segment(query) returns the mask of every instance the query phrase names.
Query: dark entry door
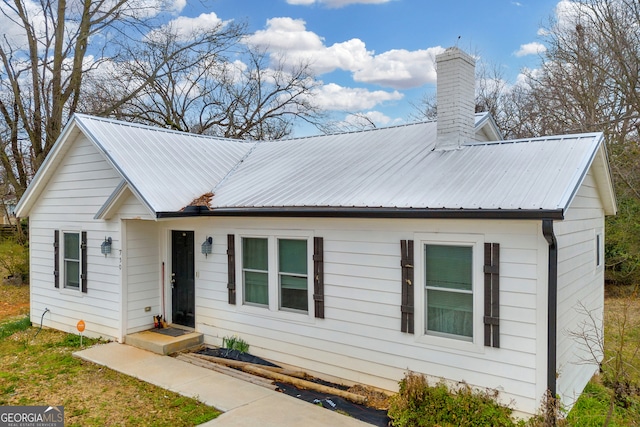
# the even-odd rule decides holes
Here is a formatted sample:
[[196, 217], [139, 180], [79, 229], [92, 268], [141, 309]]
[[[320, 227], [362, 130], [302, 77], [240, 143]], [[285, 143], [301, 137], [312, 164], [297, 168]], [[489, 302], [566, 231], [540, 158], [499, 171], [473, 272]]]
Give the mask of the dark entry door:
[[194, 274], [194, 235], [193, 231], [180, 231], [172, 230], [172, 276], [171, 280], [172, 290], [172, 323], [190, 327], [195, 327]]

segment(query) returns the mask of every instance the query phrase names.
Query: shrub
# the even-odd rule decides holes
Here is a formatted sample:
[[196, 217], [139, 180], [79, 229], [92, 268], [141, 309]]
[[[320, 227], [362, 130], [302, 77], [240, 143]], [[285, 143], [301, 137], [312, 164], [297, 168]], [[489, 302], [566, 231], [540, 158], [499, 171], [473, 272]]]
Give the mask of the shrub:
[[242, 353], [247, 353], [249, 349], [249, 344], [244, 340], [236, 336], [229, 337], [223, 337], [223, 347], [230, 350], [236, 350]]
[[20, 283], [28, 277], [29, 267], [29, 256], [28, 249], [23, 245], [19, 244], [11, 239], [0, 242], [0, 267], [4, 269], [7, 276], [15, 279]]
[[458, 389], [452, 391], [442, 382], [430, 386], [426, 378], [422, 375], [409, 372], [400, 383], [399, 393], [392, 398], [388, 414], [392, 421], [392, 425], [399, 427], [426, 426], [516, 426], [511, 416], [513, 410], [496, 402], [497, 391], [475, 391], [467, 383], [460, 383]]

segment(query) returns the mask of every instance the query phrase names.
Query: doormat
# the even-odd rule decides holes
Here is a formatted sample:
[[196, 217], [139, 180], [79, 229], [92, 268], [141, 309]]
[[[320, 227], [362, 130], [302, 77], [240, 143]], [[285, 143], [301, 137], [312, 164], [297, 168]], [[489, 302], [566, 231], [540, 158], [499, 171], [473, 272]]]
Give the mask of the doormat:
[[190, 333], [190, 331], [178, 328], [171, 327], [167, 328], [159, 328], [153, 329], [150, 331], [165, 335], [173, 337], [177, 337]]

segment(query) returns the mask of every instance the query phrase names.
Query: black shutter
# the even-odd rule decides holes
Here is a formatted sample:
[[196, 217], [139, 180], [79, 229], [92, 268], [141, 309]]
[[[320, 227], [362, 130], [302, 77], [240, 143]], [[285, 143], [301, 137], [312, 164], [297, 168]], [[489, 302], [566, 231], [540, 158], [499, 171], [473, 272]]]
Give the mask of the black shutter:
[[59, 289], [59, 276], [60, 278], [59, 269], [60, 262], [59, 245], [59, 230], [54, 230], [54, 244], [53, 242], [54, 250], [54, 287]]
[[401, 317], [401, 331], [414, 334], [414, 290], [413, 286], [414, 280], [414, 240], [401, 240], [401, 256], [402, 278], [402, 282], [401, 286], [402, 290]]
[[500, 347], [499, 316], [499, 244], [495, 243], [485, 243], [484, 254], [484, 342], [485, 346]]
[[83, 231], [81, 234], [81, 287], [83, 293], [87, 293], [87, 232]]
[[323, 254], [323, 237], [314, 237], [314, 252], [313, 256], [314, 266], [314, 293], [313, 295], [315, 318], [324, 318], [324, 277]]
[[228, 303], [235, 305], [236, 303], [236, 290], [235, 257], [235, 237], [232, 233], [227, 236], [228, 247], [227, 251], [228, 259], [228, 282], [227, 286], [228, 290]]

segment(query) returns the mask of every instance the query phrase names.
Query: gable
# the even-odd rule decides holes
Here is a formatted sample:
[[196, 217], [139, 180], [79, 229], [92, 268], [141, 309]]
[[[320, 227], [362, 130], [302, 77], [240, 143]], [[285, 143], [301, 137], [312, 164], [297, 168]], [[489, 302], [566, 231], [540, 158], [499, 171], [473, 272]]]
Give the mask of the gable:
[[38, 213], [44, 215], [52, 221], [84, 221], [92, 217], [102, 204], [121, 178], [118, 173], [104, 158], [96, 148], [81, 132], [67, 142], [64, 155], [57, 159], [57, 164], [54, 173], [46, 175], [47, 181], [43, 183], [43, 189], [31, 207], [31, 213]]

